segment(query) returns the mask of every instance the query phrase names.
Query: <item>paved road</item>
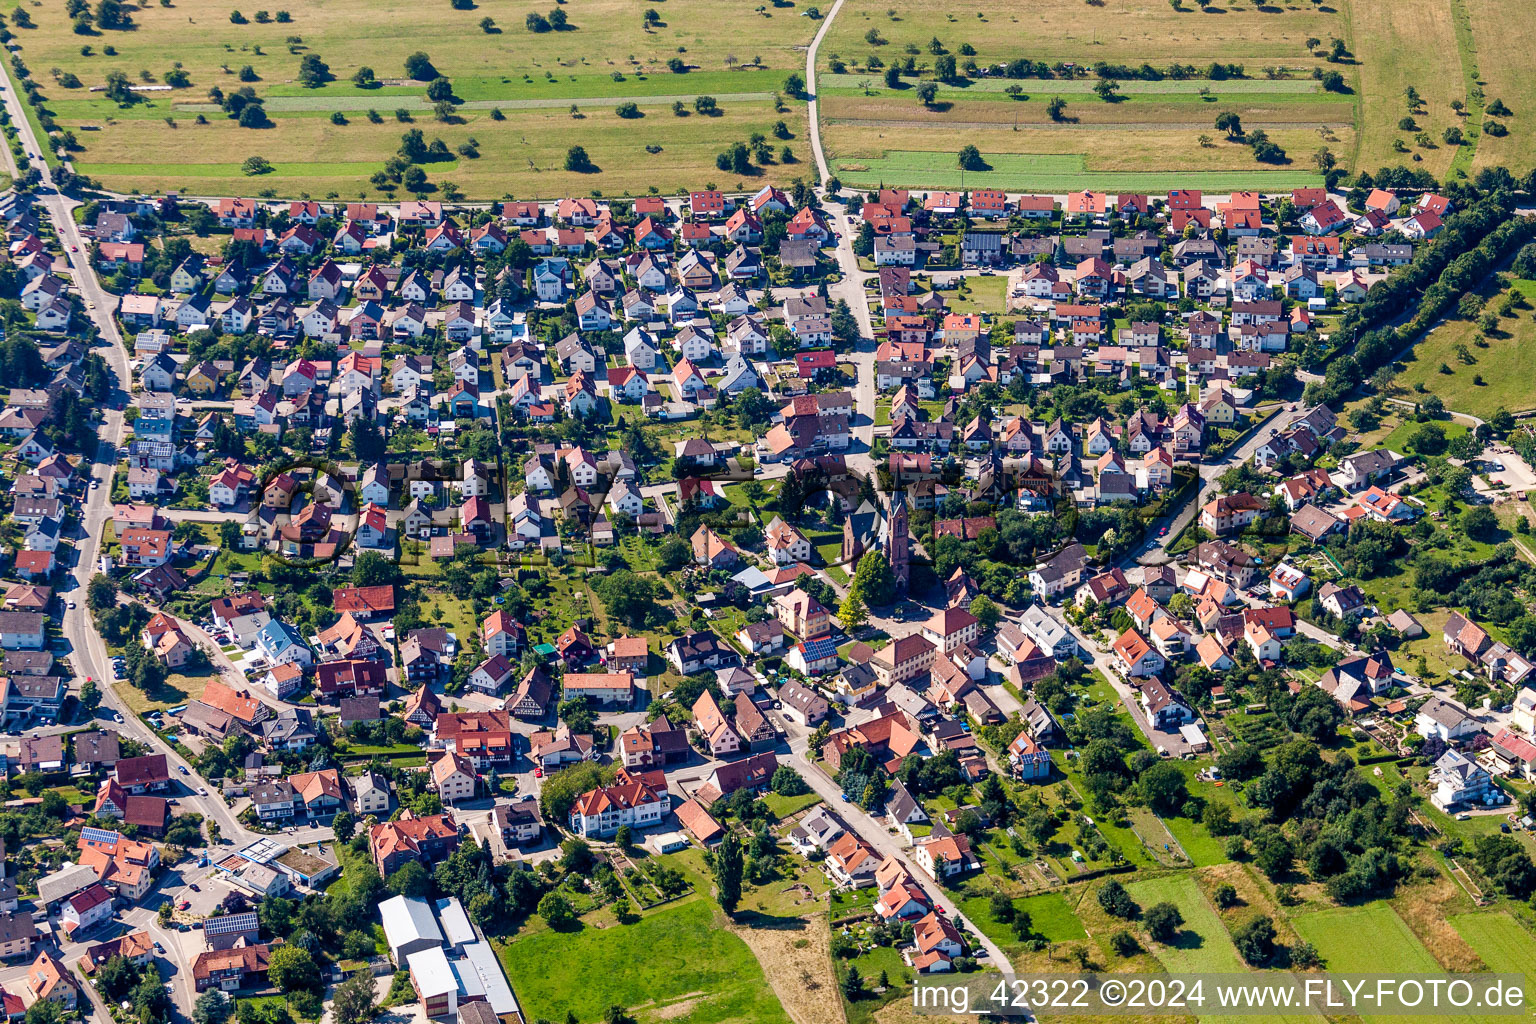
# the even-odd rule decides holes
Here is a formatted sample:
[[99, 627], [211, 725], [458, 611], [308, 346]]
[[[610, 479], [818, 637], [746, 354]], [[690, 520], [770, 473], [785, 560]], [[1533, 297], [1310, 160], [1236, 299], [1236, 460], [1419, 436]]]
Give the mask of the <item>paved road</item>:
[[[75, 567], [59, 588], [77, 607], [65, 609], [62, 632], [72, 648], [70, 656], [76, 676], [96, 679], [102, 687], [102, 708], [122, 714], [123, 722], [114, 726], [119, 732], [165, 754], [174, 772], [185, 766], [191, 774], [182, 777], [191, 785], [176, 797], [183, 810], [192, 810], [218, 823], [225, 841], [242, 845], [258, 837], [238, 822], [229, 806], [211, 790], [206, 797], [195, 794], [201, 781], [190, 765], [133, 714], [113, 686], [110, 658], [103, 642], [90, 620], [83, 591], [95, 570], [95, 555], [111, 522], [110, 480], [125, 430], [123, 413], [108, 407], [99, 429], [100, 445], [88, 474], [102, 483], [88, 490], [82, 511]], [[36, 197], [71, 256], [70, 278], [87, 305], [87, 314], [99, 333], [101, 341], [91, 349], [103, 357], [116, 384], [115, 398], [122, 398], [131, 385], [131, 375], [121, 333], [111, 314], [118, 300], [103, 288], [88, 259], [89, 246], [71, 215], [78, 203], [59, 193], [44, 160], [32, 160], [42, 176]], [[40, 144], [23, 113], [7, 69], [0, 61], [6, 107], [29, 153], [41, 153]], [[290, 843], [334, 838], [328, 828], [306, 828], [285, 836]]]
[[837, 0], [823, 20], [807, 51], [805, 80], [808, 97], [809, 130], [814, 157], [820, 181], [824, 183], [830, 176], [821, 141], [816, 79], [816, 62], [820, 44], [832, 25], [843, 4], [843, 0]]

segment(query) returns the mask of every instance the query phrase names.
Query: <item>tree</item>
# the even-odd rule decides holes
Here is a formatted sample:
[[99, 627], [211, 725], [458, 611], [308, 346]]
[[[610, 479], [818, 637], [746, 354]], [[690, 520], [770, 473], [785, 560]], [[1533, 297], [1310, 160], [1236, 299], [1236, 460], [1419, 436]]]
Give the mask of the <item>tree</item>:
[[428, 83], [427, 92], [427, 98], [434, 102], [452, 101], [453, 96], [453, 87], [451, 82], [447, 77], [439, 76]]
[[525, 25], [528, 30], [535, 33], [543, 33], [551, 30], [550, 22], [542, 15], [536, 12], [529, 12], [525, 19]]
[[1265, 963], [1273, 956], [1276, 930], [1270, 916], [1260, 914], [1232, 930], [1233, 941], [1238, 951], [1249, 964], [1258, 965]]
[[335, 836], [338, 842], [346, 843], [350, 841], [355, 833], [355, 825], [354, 820], [350, 812], [343, 810], [334, 815], [332, 825]]
[[151, 1024], [155, 1022], [168, 1020], [171, 1006], [169, 997], [157, 971], [145, 971], [134, 989], [132, 997], [134, 1011], [141, 1024]]
[[1215, 128], [1224, 132], [1229, 139], [1240, 137], [1243, 133], [1240, 116], [1233, 112], [1227, 111], [1218, 115], [1214, 124]]
[[430, 81], [439, 76], [437, 71], [426, 53], [418, 51], [407, 57], [404, 63], [404, 67], [408, 76], [414, 80], [421, 81]]
[[274, 948], [270, 954], [268, 977], [273, 986], [286, 993], [298, 991], [315, 991], [320, 983], [319, 971], [310, 952], [296, 944], [290, 943]]
[[1164, 944], [1169, 944], [1174, 940], [1183, 921], [1181, 913], [1173, 903], [1164, 901], [1151, 906], [1143, 913], [1143, 921], [1149, 934], [1154, 940]]
[[373, 977], [367, 972], [359, 972], [334, 990], [332, 1006], [332, 1017], [336, 1024], [363, 1024], [371, 1018], [373, 1010]]
[[38, 999], [27, 1010], [25, 1016], [25, 1024], [61, 1024], [64, 1020], [64, 1011], [60, 1003], [51, 999]]
[[92, 577], [87, 586], [87, 602], [92, 611], [104, 611], [113, 607], [116, 603], [118, 592], [117, 584], [109, 577], [98, 573]]
[[328, 66], [318, 55], [311, 53], [305, 55], [301, 61], [298, 76], [300, 83], [309, 88], [317, 88], [329, 81], [331, 77]]
[[629, 849], [632, 845], [632, 831], [628, 825], [620, 827], [615, 836], [615, 843], [622, 849]]
[[1118, 97], [1119, 83], [1111, 79], [1101, 79], [1096, 84], [1094, 90], [1097, 96], [1105, 102], [1114, 102]]
[[845, 630], [850, 632], [860, 628], [868, 621], [868, 614], [867, 609], [857, 587], [850, 587], [844, 600], [839, 608], [838, 616]]
[[82, 686], [78, 699], [82, 709], [88, 712], [94, 712], [99, 706], [101, 702], [101, 692], [93, 679], [88, 679]]
[[740, 901], [742, 884], [743, 860], [741, 845], [734, 831], [729, 831], [715, 853], [714, 873], [717, 892], [717, 901], [727, 915], [733, 915]]
[[796, 72], [793, 72], [786, 77], [784, 84], [784, 90], [788, 95], [798, 98], [805, 95], [806, 83], [802, 75]]
[[223, 992], [216, 988], [211, 988], [198, 997], [194, 1004], [192, 1015], [195, 1024], [226, 1024], [234, 1010], [231, 1001]]
[[1061, 96], [1055, 96], [1047, 103], [1047, 112], [1052, 121], [1060, 122], [1064, 120], [1067, 103]]
[[411, 860], [391, 874], [386, 881], [389, 891], [395, 894], [424, 899], [431, 892], [431, 879], [424, 866], [418, 860]]
[[558, 890], [552, 890], [541, 898], [537, 906], [537, 912], [552, 929], [559, 930], [567, 927], [576, 920], [574, 910], [568, 898]]
[[937, 85], [930, 81], [920, 82], [916, 89], [916, 95], [921, 104], [926, 107], [932, 105], [937, 95]]
[[1000, 892], [994, 892], [989, 899], [989, 913], [994, 920], [1003, 923], [1011, 922], [1015, 914], [1015, 908], [1011, 899], [1007, 894]]
[[1112, 878], [1098, 892], [1098, 900], [1102, 908], [1111, 915], [1128, 920], [1134, 918], [1139, 908], [1120, 882]]
[[881, 551], [867, 551], [861, 557], [854, 576], [853, 586], [865, 602], [876, 607], [885, 607], [892, 603], [896, 595], [896, 581], [888, 559]]
[[1485, 505], [1477, 505], [1467, 508], [1460, 516], [1460, 524], [1464, 533], [1475, 540], [1486, 541], [1496, 535], [1499, 525], [1495, 514], [1491, 508]]
[[1161, 813], [1170, 813], [1181, 807], [1188, 797], [1184, 773], [1170, 761], [1160, 761], [1143, 772], [1138, 779], [1138, 787], [1141, 797], [1152, 809]]
[[851, 1001], [856, 1001], [865, 994], [865, 984], [856, 967], [850, 964], [844, 977], [842, 985], [843, 994]]
[[964, 170], [978, 171], [987, 169], [987, 165], [976, 145], [969, 144], [961, 148], [958, 155], [958, 166]]
[[570, 172], [579, 173], [594, 173], [597, 169], [590, 159], [584, 147], [577, 145], [569, 147], [564, 163], [565, 169]]
[[988, 630], [994, 629], [1002, 616], [1001, 610], [995, 602], [985, 595], [981, 594], [974, 598], [969, 605], [969, 612], [978, 619], [982, 628]]
[[1228, 883], [1223, 883], [1217, 887], [1214, 893], [1214, 901], [1219, 909], [1228, 909], [1238, 903], [1238, 895], [1234, 886]]

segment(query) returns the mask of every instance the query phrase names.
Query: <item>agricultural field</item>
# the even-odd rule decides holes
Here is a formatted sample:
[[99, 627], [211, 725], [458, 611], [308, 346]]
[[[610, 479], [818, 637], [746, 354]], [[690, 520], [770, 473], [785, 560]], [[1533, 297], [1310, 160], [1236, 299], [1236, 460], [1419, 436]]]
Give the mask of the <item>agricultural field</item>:
[[1412, 401], [1419, 385], [1442, 399], [1448, 409], [1486, 418], [1502, 407], [1514, 413], [1536, 409], [1536, 381], [1529, 372], [1531, 352], [1536, 344], [1536, 281], [1515, 279], [1504, 292], [1488, 287], [1482, 293], [1486, 311], [1497, 311], [1511, 294], [1520, 304], [1511, 317], [1500, 317], [1496, 331], [1486, 331], [1476, 319], [1451, 318], [1441, 322], [1434, 331], [1420, 339], [1406, 358], [1396, 383], [1405, 389], [1401, 396]]
[[[1518, 55], [1531, 49], [1511, 41], [1500, 22], [1519, 23], [1514, 33], [1528, 44], [1533, 31], [1506, 0], [1482, 5], [1412, 0], [1391, 4], [1346, 0], [1336, 5], [1306, 5], [1299, 2], [1207, 5], [1127, 0], [1098, 5], [1091, 15], [1069, 0], [1052, 0], [1013, 12], [973, 0], [948, 6], [942, 23], [916, 3], [846, 5], [819, 51], [818, 87], [824, 138], [835, 172], [848, 182], [961, 187], [955, 155], [962, 145], [975, 144], [990, 167], [965, 174], [967, 185], [1063, 192], [1075, 187], [1155, 191], [1170, 187], [1284, 189], [1318, 182], [1313, 156], [1325, 146], [1346, 169], [1371, 170], [1394, 164], [1424, 169], [1437, 176], [1494, 165], [1528, 166], [1536, 144], [1527, 136], [1536, 93]], [[1159, 68], [1188, 64], [1196, 74], [1179, 80], [1118, 79], [1118, 94], [1106, 100], [1095, 94], [1097, 75], [1074, 79], [1008, 78], [984, 73], [1021, 57], [1036, 62]], [[1248, 129], [1261, 128], [1287, 152], [1286, 163], [1258, 163], [1247, 145], [1213, 129], [1216, 114], [1231, 111]], [[940, 84], [927, 103], [918, 99], [918, 83], [934, 80], [937, 61], [946, 54], [983, 72]], [[1481, 131], [1484, 103], [1499, 97], [1510, 110], [1500, 116], [1509, 133], [1497, 139]], [[1242, 65], [1246, 78], [1208, 79], [1211, 62]], [[1325, 92], [1313, 71], [1341, 74], [1344, 88]], [[895, 89], [886, 84], [885, 68], [913, 61]], [[1467, 140], [1459, 147], [1444, 140], [1453, 125]], [[1047, 107], [1058, 96], [1067, 106], [1053, 118]], [[1409, 109], [1410, 87], [1421, 102]]]
[[[804, 105], [785, 98], [782, 111], [773, 104], [815, 28], [793, 1], [762, 8], [672, 0], [652, 27], [642, 28], [646, 4], [621, 0], [579, 0], [559, 7], [569, 19], [565, 31], [530, 32], [524, 19], [544, 6], [489, 0], [462, 11], [446, 6], [424, 20], [414, 4], [347, 0], [295, 9], [286, 23], [248, 9], [234, 25], [229, 5], [187, 0], [174, 6], [129, 8], [134, 28], [77, 35], [62, 6], [37, 6], [16, 40], [58, 123], [84, 147], [73, 154], [81, 170], [116, 188], [180, 189], [195, 194], [249, 193], [379, 195], [369, 182], [411, 126], [443, 140], [454, 154], [473, 136], [480, 153], [426, 165], [430, 183], [455, 185], [470, 197], [532, 196], [686, 190], [710, 179], [735, 188], [714, 166], [717, 152], [758, 132], [771, 140], [775, 158], [748, 181], [787, 181], [810, 172], [803, 164], [780, 162], [783, 144], [808, 161]], [[437, 121], [423, 81], [406, 78], [404, 59], [420, 50], [451, 83], [457, 109], [450, 122]], [[271, 126], [241, 128], [208, 99], [211, 88], [233, 93], [244, 77], [263, 99]], [[111, 71], [123, 71], [133, 83], [156, 87], [125, 109], [99, 91]], [[298, 81], [300, 60], [317, 55], [328, 67], [331, 81], [311, 89]], [[566, 149], [580, 143], [598, 171], [578, 174], [564, 171]], [[241, 167], [253, 155], [271, 161], [272, 172], [247, 178]], [[692, 100], [703, 94], [717, 99], [717, 116], [695, 114]], [[377, 86], [359, 89], [351, 79], [362, 66], [373, 69]], [[187, 73], [188, 85], [167, 89], [163, 78], [175, 68]], [[614, 108], [635, 101], [642, 117], [620, 118]], [[783, 119], [791, 137], [773, 138], [773, 127]], [[687, 116], [672, 113], [680, 100]]]
[[[955, 154], [965, 143], [977, 145], [992, 170], [966, 173], [966, 185], [1065, 191], [1075, 187], [1155, 191], [1181, 184], [1204, 189], [1287, 188], [1317, 183], [1312, 154], [1324, 145], [1346, 158], [1353, 149], [1358, 115], [1354, 95], [1324, 92], [1310, 76], [1312, 67], [1336, 68], [1351, 77], [1349, 66], [1326, 64], [1305, 43], [1347, 36], [1346, 18], [1333, 7], [1300, 4], [1199, 7], [1128, 0], [1097, 6], [1086, 16], [1081, 4], [1052, 0], [1013, 12], [973, 1], [948, 6], [940, 23], [916, 3], [846, 6], [819, 51], [823, 70], [840, 61], [848, 72], [819, 82], [825, 139], [837, 173], [850, 182], [871, 179], [958, 188]], [[916, 99], [916, 77], [903, 78], [901, 89], [886, 89], [881, 68], [870, 68], [871, 57], [888, 66], [916, 53], [917, 69], [933, 68], [933, 38], [962, 63], [972, 59], [983, 69], [1022, 57], [1038, 62], [1167, 67], [1175, 63], [1195, 66], [1198, 76], [1183, 80], [1123, 81], [1113, 103], [1094, 95], [1095, 77], [1072, 80], [977, 78], [940, 88], [931, 106]], [[1215, 116], [1227, 110], [1239, 114], [1245, 125], [1262, 129], [1290, 155], [1288, 164], [1260, 164], [1248, 147], [1213, 129]], [[1210, 81], [1205, 71], [1214, 62], [1244, 64], [1248, 79]], [[1046, 107], [1055, 96], [1067, 102], [1065, 112], [1053, 120]]]
[[1529, 5], [1520, 0], [1462, 0], [1457, 9], [1466, 11], [1466, 34], [1470, 36], [1471, 65], [1488, 101], [1501, 100], [1510, 111], [1510, 116], [1499, 118], [1509, 130], [1505, 136], [1482, 135], [1473, 167], [1503, 166], [1514, 168], [1536, 166], [1536, 80], [1530, 73], [1529, 53], [1536, 52], [1536, 20], [1531, 19]]

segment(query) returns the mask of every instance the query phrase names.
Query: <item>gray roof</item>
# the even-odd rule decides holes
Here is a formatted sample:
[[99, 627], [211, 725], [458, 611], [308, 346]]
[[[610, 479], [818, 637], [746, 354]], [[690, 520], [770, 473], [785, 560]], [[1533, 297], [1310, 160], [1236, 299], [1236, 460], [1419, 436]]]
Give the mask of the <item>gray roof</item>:
[[70, 864], [40, 879], [37, 885], [40, 903], [51, 904], [67, 897], [100, 880], [95, 871], [87, 866]]
[[429, 904], [422, 900], [401, 895], [381, 902], [378, 906], [387, 942], [395, 950], [417, 940], [429, 940], [440, 945], [444, 938]]

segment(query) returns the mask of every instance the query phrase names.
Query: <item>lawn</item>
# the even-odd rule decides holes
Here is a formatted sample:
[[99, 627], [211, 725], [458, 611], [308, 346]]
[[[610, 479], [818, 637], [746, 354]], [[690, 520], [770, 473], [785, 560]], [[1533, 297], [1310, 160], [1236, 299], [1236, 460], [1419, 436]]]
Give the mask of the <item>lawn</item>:
[[[876, 947], [852, 960], [835, 962], [839, 983], [850, 965], [856, 968], [866, 984], [866, 995], [855, 1003], [844, 1002], [848, 1024], [861, 1024], [876, 1017], [879, 1009], [894, 1000], [907, 994], [913, 974], [897, 950], [887, 947]], [[870, 991], [876, 987], [882, 971], [886, 974], [888, 989], [877, 996]]]
[[[1326, 969], [1339, 972], [1376, 972], [1389, 963], [1394, 971], [1434, 973], [1440, 969], [1428, 951], [1387, 902], [1376, 901], [1361, 906], [1332, 908], [1293, 916], [1292, 925], [1300, 936], [1314, 945], [1323, 959]], [[1370, 936], [1369, 944], [1361, 942], [1362, 936]]]
[[[684, 190], [718, 174], [713, 159], [724, 146], [785, 121], [793, 137], [774, 142], [775, 160], [759, 177], [784, 182], [809, 172], [805, 164], [776, 162], [782, 144], [808, 160], [804, 105], [786, 99], [783, 112], [773, 106], [789, 72], [804, 68], [798, 52], [816, 29], [792, 0], [761, 7], [672, 0], [656, 26], [642, 30], [642, 8], [624, 0], [588, 0], [563, 8], [572, 29], [533, 34], [522, 23], [530, 8], [491, 0], [422, 20], [417, 5], [397, 0], [343, 0], [293, 9], [291, 22], [232, 24], [229, 6], [201, 0], [134, 8], [132, 30], [76, 35], [63, 6], [38, 7], [15, 40], [61, 127], [74, 131], [83, 150], [74, 155], [80, 166], [118, 188], [162, 190], [179, 186], [204, 194], [251, 192], [377, 194], [367, 180], [395, 149], [406, 126], [394, 118], [401, 108], [454, 149], [474, 135], [482, 155], [427, 167], [433, 182], [451, 181], [475, 197], [580, 195], [596, 188], [612, 194]], [[210, 87], [233, 92], [246, 65], [273, 124], [265, 130], [240, 129], [207, 101]], [[403, 78], [405, 57], [423, 51], [453, 84], [459, 123], [434, 121], [424, 83]], [[174, 63], [191, 77], [186, 87], [145, 93], [140, 102], [122, 109], [94, 89], [115, 69], [156, 85]], [[311, 54], [326, 62], [333, 81], [313, 90], [296, 81], [301, 58]], [[600, 170], [589, 175], [564, 172], [564, 152], [579, 142]], [[277, 170], [258, 179], [245, 178], [240, 164], [254, 154], [272, 160]], [[692, 99], [701, 94], [717, 98], [719, 117], [693, 114]], [[350, 79], [364, 64], [374, 70], [379, 87], [360, 89]], [[639, 103], [644, 117], [621, 120], [613, 108], [626, 99]], [[49, 75], [51, 68], [79, 76], [79, 88], [63, 88]], [[689, 116], [675, 117], [670, 108], [680, 100]], [[331, 111], [345, 111], [344, 124], [332, 124]], [[669, 59], [683, 62], [681, 74], [667, 69]], [[494, 19], [493, 32], [478, 27], [486, 16]]]
[[[1031, 926], [1031, 936], [1041, 938], [1053, 943], [1076, 941], [1086, 939], [1087, 933], [1062, 896], [1056, 893], [1047, 893], [1039, 895], [1013, 899], [1015, 911], [1028, 914]], [[966, 918], [1011, 955], [1023, 949], [1023, 944], [1015, 935], [1011, 923], [998, 922], [991, 914], [989, 897], [978, 895], [965, 899], [958, 906]]]
[[1144, 911], [1155, 903], [1170, 902], [1176, 906], [1185, 920], [1173, 945], [1154, 944], [1153, 951], [1170, 972], [1239, 972], [1245, 969], [1224, 926], [1201, 892], [1193, 876], [1189, 874], [1178, 874], [1131, 883], [1125, 887]]
[[764, 798], [765, 805], [774, 816], [781, 820], [821, 802], [820, 796], [813, 792], [797, 796], [785, 796], [775, 793], [769, 793]]
[[1479, 913], [1451, 916], [1448, 920], [1457, 932], [1474, 949], [1490, 970], [1495, 972], [1525, 974], [1529, 987], [1536, 978], [1536, 939], [1506, 911], [1491, 913]]
[[[1401, 397], [1414, 401], [1416, 385], [1423, 384], [1428, 392], [1438, 395], [1449, 409], [1486, 418], [1502, 407], [1514, 412], [1536, 409], [1536, 380], [1529, 372], [1530, 353], [1536, 344], [1536, 322], [1530, 318], [1530, 307], [1536, 304], [1536, 281], [1515, 279], [1507, 291], [1484, 290], [1488, 310], [1497, 310], [1507, 294], [1513, 293], [1526, 304], [1513, 318], [1502, 318], [1497, 333], [1486, 334], [1475, 320], [1446, 319], [1417, 343], [1397, 381], [1406, 390]], [[1459, 355], [1461, 345], [1476, 362], [1465, 365]], [[1480, 337], [1487, 347], [1478, 346]], [[1450, 372], [1439, 371], [1443, 364]]]
[[141, 716], [153, 711], [162, 711], [200, 698], [206, 683], [216, 675], [210, 671], [207, 675], [196, 677], [174, 674], [168, 676], [165, 682], [148, 691], [141, 690], [126, 680], [118, 680], [112, 684], [114, 690], [124, 701], [132, 712]]
[[1166, 827], [1172, 833], [1189, 856], [1195, 867], [1204, 867], [1228, 862], [1224, 840], [1213, 836], [1200, 824], [1184, 817], [1169, 816], [1162, 819]]
[[602, 928], [586, 926], [571, 934], [543, 930], [498, 946], [498, 954], [528, 1018], [564, 1019], [568, 1012], [583, 1020], [598, 1020], [615, 1003], [645, 1021], [664, 1019], [699, 1024], [722, 1022], [787, 1022], [788, 1018], [766, 982], [761, 968], [744, 942], [717, 922], [713, 904], [699, 898], [641, 918], [635, 924]]

